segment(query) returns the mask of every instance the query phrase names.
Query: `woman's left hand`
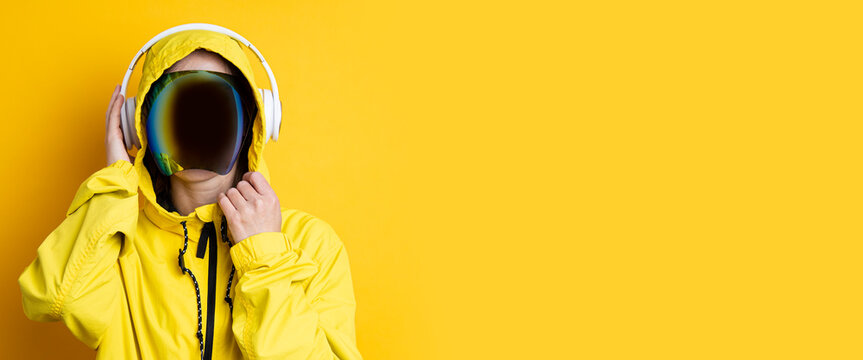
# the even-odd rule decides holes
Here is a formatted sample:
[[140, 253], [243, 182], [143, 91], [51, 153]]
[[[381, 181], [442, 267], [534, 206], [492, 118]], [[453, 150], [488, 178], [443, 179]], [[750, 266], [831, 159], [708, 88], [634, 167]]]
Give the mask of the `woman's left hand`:
[[218, 195], [218, 202], [227, 220], [233, 243], [235, 244], [255, 234], [266, 232], [281, 232], [281, 209], [277, 196], [262, 174], [258, 172], [247, 172], [236, 187]]

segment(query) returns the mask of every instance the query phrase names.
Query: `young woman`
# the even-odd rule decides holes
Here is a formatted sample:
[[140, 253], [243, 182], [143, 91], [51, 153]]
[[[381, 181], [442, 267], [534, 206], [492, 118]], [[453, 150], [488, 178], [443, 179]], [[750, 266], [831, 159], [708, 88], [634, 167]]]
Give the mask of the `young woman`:
[[335, 230], [326, 222], [300, 210], [283, 208], [271, 186], [263, 155], [265, 120], [257, 110], [263, 107], [247, 57], [238, 42], [225, 35], [201, 29], [176, 33], [157, 42], [147, 53], [138, 90], [135, 126], [143, 148], [132, 158], [127, 154], [120, 125], [120, 109], [124, 99], [116, 87], [106, 113], [107, 165], [83, 181], [62, 222], [39, 246], [36, 258], [18, 278], [26, 317], [39, 321], [62, 321], [78, 339], [97, 352], [97, 359], [360, 359], [354, 328], [355, 303], [347, 253]]

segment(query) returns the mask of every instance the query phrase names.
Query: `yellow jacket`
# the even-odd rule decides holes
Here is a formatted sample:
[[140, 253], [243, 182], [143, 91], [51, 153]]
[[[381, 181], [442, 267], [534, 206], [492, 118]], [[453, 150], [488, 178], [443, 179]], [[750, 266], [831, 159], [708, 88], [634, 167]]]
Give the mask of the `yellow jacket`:
[[[38, 321], [62, 321], [78, 339], [97, 352], [97, 359], [332, 359], [361, 359], [355, 340], [355, 303], [347, 251], [331, 225], [320, 219], [296, 209], [282, 209], [282, 231], [255, 234], [232, 246], [225, 236], [222, 212], [216, 203], [200, 206], [187, 217], [167, 210], [157, 203], [151, 179], [143, 161], [147, 146], [140, 118], [143, 95], [164, 70], [199, 47], [219, 53], [242, 71], [253, 88], [257, 88], [247, 56], [235, 39], [213, 32], [197, 30], [174, 34], [153, 45], [143, 64], [135, 113], [137, 133], [145, 150], [139, 151], [133, 164], [123, 159], [95, 172], [81, 184], [61, 224], [53, 230], [38, 248], [36, 258], [18, 278], [26, 317]], [[253, 141], [248, 153], [250, 170], [261, 172], [269, 182], [269, 175], [262, 153], [265, 137], [262, 111], [253, 123]], [[263, 109], [262, 97], [255, 91], [258, 108]]]

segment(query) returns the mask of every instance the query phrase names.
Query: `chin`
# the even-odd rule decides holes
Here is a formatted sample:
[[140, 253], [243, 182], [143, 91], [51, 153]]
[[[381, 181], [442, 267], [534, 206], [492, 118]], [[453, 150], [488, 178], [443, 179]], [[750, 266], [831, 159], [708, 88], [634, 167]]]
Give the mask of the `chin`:
[[186, 169], [173, 174], [182, 180], [190, 182], [194, 182], [207, 180], [216, 177], [225, 176], [209, 170], [199, 169]]

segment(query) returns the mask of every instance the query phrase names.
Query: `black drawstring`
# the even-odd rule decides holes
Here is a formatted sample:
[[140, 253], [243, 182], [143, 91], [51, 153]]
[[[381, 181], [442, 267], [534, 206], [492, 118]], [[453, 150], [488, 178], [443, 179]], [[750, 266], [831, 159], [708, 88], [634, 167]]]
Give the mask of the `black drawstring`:
[[[229, 305], [232, 314], [233, 312], [233, 301], [230, 295], [232, 282], [235, 272], [235, 267], [232, 263], [230, 274], [228, 278], [229, 280], [227, 286], [225, 300]], [[228, 238], [227, 231], [226, 223], [227, 223], [226, 219], [223, 215], [221, 225], [222, 240], [230, 245], [229, 247], [233, 245]]]
[[[202, 328], [202, 310], [199, 285], [195, 276], [190, 269], [186, 268], [183, 255], [186, 253], [188, 244], [188, 231], [186, 221], [181, 222], [184, 232], [184, 242], [182, 250], [179, 251], [178, 261], [181, 271], [188, 274], [191, 278], [193, 282], [195, 290], [197, 302], [198, 326], [196, 337], [198, 338], [200, 346], [201, 359], [204, 359], [204, 344]], [[233, 312], [233, 300], [230, 295], [232, 282], [235, 272], [235, 266], [232, 264], [226, 291], [225, 300], [228, 304], [232, 315]], [[230, 245], [229, 247], [233, 245], [228, 238], [226, 223], [226, 218], [222, 217], [221, 228], [222, 240]]]
[[199, 341], [200, 347], [201, 359], [203, 359], [204, 353], [204, 349], [202, 327], [202, 313], [199, 286], [195, 276], [185, 265], [183, 256], [187, 250], [188, 238], [188, 233], [186, 224], [186, 220], [181, 222], [184, 230], [184, 240], [183, 249], [179, 251], [178, 259], [180, 268], [184, 273], [188, 273], [194, 284], [197, 301], [198, 327], [196, 335]]

